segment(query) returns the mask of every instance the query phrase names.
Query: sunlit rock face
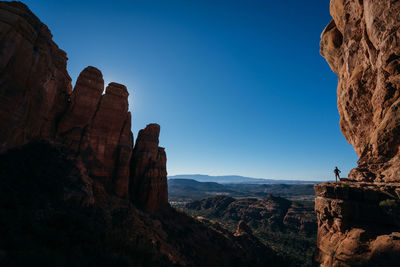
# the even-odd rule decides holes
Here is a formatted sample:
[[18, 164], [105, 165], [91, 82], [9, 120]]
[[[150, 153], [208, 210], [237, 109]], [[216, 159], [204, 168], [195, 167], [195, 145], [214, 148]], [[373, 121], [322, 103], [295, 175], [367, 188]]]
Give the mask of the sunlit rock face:
[[318, 227], [317, 249], [315, 260], [319, 266], [396, 266], [400, 260], [400, 150], [400, 109], [400, 31], [400, 2], [388, 0], [330, 0], [330, 11], [333, 18], [321, 35], [321, 53], [326, 59], [332, 69], [338, 76], [338, 107], [342, 133], [353, 146], [359, 157], [358, 166], [349, 173], [350, 181], [315, 185], [316, 196], [315, 209], [317, 213]]
[[400, 135], [400, 33], [398, 29], [400, 25], [400, 2], [388, 0], [330, 0], [330, 11], [333, 19], [324, 30], [321, 37], [321, 53], [326, 59], [332, 69], [338, 76], [338, 86], [337, 90], [341, 129], [343, 134], [355, 150], [359, 157], [358, 166], [350, 172], [349, 177], [361, 181], [379, 181], [383, 182], [400, 181]]

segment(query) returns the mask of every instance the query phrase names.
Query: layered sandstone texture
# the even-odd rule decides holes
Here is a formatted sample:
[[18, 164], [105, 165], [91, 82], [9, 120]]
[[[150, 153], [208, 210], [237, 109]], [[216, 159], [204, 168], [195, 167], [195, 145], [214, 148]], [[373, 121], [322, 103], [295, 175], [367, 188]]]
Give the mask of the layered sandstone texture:
[[131, 130], [131, 116], [128, 110], [128, 92], [125, 86], [115, 83], [109, 83], [104, 94], [104, 84], [101, 71], [93, 67], [87, 67], [81, 73], [78, 78], [77, 82], [69, 100], [70, 104], [65, 114], [58, 125], [57, 132], [57, 140], [64, 143], [75, 150], [87, 167], [90, 176], [100, 181], [109, 189], [122, 197], [128, 196], [128, 191], [130, 162], [133, 145], [133, 138]]
[[354, 183], [350, 182], [315, 184], [315, 189], [317, 197], [315, 201], [315, 209], [317, 213], [318, 225], [317, 251], [315, 260], [321, 266], [397, 266], [400, 259], [400, 183], [372, 183], [362, 182]]
[[330, 11], [333, 19], [324, 30], [321, 37], [321, 53], [326, 59], [332, 69], [338, 76], [338, 85], [337, 90], [341, 129], [343, 134], [355, 150], [359, 157], [358, 166], [350, 172], [349, 177], [356, 180], [363, 181], [390, 182], [400, 181], [400, 140], [399, 136], [400, 128], [400, 2], [389, 0], [330, 0]]
[[[125, 86], [117, 83], [110, 83], [104, 91], [104, 81], [101, 71], [93, 67], [87, 67], [80, 74], [72, 91], [71, 80], [66, 69], [67, 59], [66, 54], [52, 40], [52, 36], [49, 30], [24, 4], [17, 2], [0, 2], [0, 151], [20, 146], [35, 140], [46, 140], [56, 145], [63, 145], [72, 150], [74, 159], [89, 183], [93, 188], [95, 196], [99, 202], [106, 202], [109, 195], [116, 195], [125, 199], [136, 199], [138, 204], [149, 210], [156, 210], [167, 205], [166, 155], [163, 148], [158, 148], [159, 125], [152, 124], [140, 132], [133, 158], [133, 136], [131, 130], [131, 115], [128, 109], [128, 91]], [[136, 191], [136, 196], [129, 197], [130, 191]], [[133, 189], [133, 181], [141, 189]]]
[[47, 27], [24, 5], [14, 2], [0, 2], [0, 9], [0, 119], [0, 150], [4, 150], [10, 147], [23, 144], [36, 138], [53, 138], [55, 134], [57, 123], [68, 105], [67, 99], [71, 91], [71, 79], [66, 70], [67, 59], [66, 54], [52, 40], [52, 35]]

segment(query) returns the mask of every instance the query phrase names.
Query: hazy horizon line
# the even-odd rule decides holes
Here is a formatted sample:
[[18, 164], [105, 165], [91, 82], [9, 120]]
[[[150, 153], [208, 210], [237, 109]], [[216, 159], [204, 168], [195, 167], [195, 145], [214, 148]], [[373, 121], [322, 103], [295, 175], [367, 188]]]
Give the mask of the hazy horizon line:
[[293, 179], [287, 178], [272, 178], [258, 177], [246, 176], [233, 174], [225, 175], [217, 175], [203, 174], [197, 173], [191, 174], [185, 173], [183, 174], [179, 174], [167, 175], [167, 178], [175, 176], [193, 176], [197, 175], [213, 177], [240, 177], [254, 179], [273, 180], [281, 180], [296, 181], [294, 180], [303, 181], [320, 181], [333, 180], [335, 179], [325, 178], [291, 178]]

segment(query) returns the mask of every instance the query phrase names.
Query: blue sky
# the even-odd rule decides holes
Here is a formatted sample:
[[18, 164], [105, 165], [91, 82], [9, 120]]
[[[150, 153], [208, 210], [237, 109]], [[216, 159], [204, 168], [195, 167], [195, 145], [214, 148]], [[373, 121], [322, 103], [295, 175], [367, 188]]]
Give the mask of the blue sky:
[[166, 147], [169, 175], [195, 173], [215, 175], [227, 175], [232, 174], [255, 177], [282, 179], [332, 179], [334, 166], [338, 166], [346, 175], [356, 164], [357, 156], [340, 132], [336, 98], [337, 77], [319, 54], [320, 33], [330, 20], [329, 9], [329, 0], [243, 1], [206, 1], [173, 0], [157, 1], [64, 1], [36, 0], [23, 2], [50, 28], [59, 47], [68, 53], [68, 69], [74, 84], [80, 71], [90, 64], [102, 70], [106, 83], [113, 81], [125, 84], [130, 92], [130, 106], [133, 116], [133, 129], [134, 135], [148, 123], [155, 122], [161, 125], [160, 145]]

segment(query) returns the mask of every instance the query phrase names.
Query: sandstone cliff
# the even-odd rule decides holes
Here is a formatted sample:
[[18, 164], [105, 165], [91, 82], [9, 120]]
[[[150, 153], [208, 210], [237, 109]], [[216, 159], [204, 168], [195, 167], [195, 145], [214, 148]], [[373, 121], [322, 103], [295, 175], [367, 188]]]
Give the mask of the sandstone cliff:
[[339, 183], [327, 183], [315, 186], [316, 196], [315, 208], [318, 218], [318, 232], [316, 262], [322, 266], [397, 266], [400, 259], [400, 222], [399, 218], [400, 196], [400, 156], [399, 145], [400, 115], [399, 111], [400, 99], [400, 38], [398, 29], [400, 25], [400, 2], [387, 0], [330, 0], [330, 11], [333, 18], [321, 35], [321, 53], [326, 59], [332, 69], [339, 76], [337, 90], [341, 129], [343, 134], [353, 147], [359, 156], [358, 167], [352, 170], [349, 175], [350, 180]]
[[[83, 172], [93, 179], [94, 194], [99, 203], [105, 202], [109, 194], [115, 194], [128, 200], [131, 178], [140, 188], [141, 196], [135, 196], [138, 206], [142, 206], [142, 199], [146, 199], [145, 208], [150, 205], [152, 209], [157, 209], [167, 205], [166, 157], [164, 150], [158, 147], [159, 126], [157, 131], [152, 132], [153, 143], [139, 135], [136, 152], [132, 159], [133, 137], [131, 130], [131, 115], [128, 109], [128, 92], [126, 86], [111, 82], [104, 91], [104, 83], [101, 71], [93, 67], [87, 67], [80, 74], [72, 91], [71, 80], [66, 70], [67, 56], [52, 40], [52, 35], [46, 26], [24, 5], [17, 2], [1, 2], [0, 7], [0, 36], [2, 41], [0, 45], [0, 118], [0, 151], [25, 144], [33, 140], [43, 139], [58, 144], [62, 144], [73, 150]], [[152, 129], [158, 127], [153, 124]], [[136, 174], [131, 177], [130, 172]], [[137, 166], [132, 168], [131, 163]]]
[[362, 181], [400, 181], [400, 141], [398, 137], [400, 129], [400, 38], [398, 30], [400, 26], [400, 2], [388, 0], [331, 0], [330, 9], [333, 19], [324, 30], [321, 37], [321, 53], [326, 59], [332, 69], [339, 77], [337, 90], [341, 129], [343, 134], [359, 155], [358, 167], [352, 170], [348, 177]]
[[68, 106], [67, 98], [71, 92], [71, 79], [66, 70], [67, 59], [66, 54], [52, 40], [52, 36], [48, 28], [25, 6], [15, 2], [9, 3], [0, 3], [0, 94], [0, 150], [25, 143], [36, 138], [54, 138], [57, 122]]
[[327, 183], [315, 186], [316, 196], [315, 207], [318, 219], [318, 232], [316, 261], [323, 266], [396, 266], [400, 258], [400, 188], [400, 184], [364, 183], [342, 182], [344, 183]]

